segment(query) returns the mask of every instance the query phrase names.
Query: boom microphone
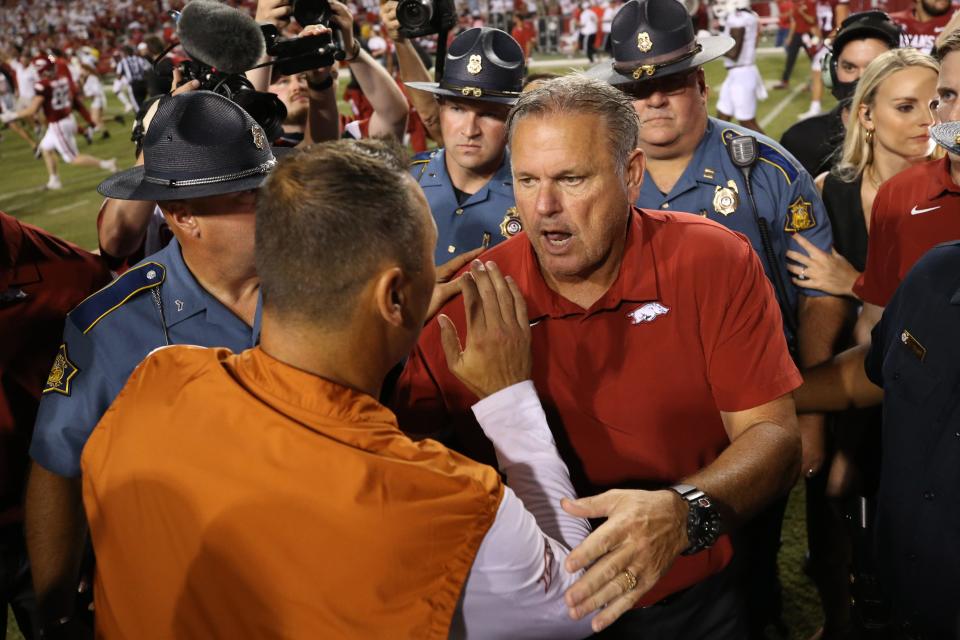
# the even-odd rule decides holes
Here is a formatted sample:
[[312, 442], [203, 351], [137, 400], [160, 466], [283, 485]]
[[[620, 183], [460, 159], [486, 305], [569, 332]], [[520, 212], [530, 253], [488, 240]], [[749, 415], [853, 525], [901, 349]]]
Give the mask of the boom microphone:
[[265, 43], [260, 27], [249, 15], [215, 0], [192, 0], [182, 9], [177, 26], [177, 31], [182, 47], [191, 58], [224, 73], [242, 73], [255, 66], [265, 54]]

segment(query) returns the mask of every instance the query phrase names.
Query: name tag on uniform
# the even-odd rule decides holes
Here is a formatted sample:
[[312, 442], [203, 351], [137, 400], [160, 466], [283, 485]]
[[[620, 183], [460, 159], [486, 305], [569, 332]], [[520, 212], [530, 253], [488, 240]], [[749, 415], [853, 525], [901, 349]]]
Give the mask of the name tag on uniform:
[[901, 334], [900, 339], [903, 344], [923, 363], [927, 350], [910, 332], [904, 329]]

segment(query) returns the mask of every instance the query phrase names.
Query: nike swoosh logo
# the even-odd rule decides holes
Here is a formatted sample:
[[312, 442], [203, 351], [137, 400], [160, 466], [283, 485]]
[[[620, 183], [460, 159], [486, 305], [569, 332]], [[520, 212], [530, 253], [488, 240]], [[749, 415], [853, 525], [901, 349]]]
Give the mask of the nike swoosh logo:
[[940, 206], [933, 207], [924, 209], [917, 209], [916, 204], [911, 211], [911, 215], [917, 215], [929, 212], [941, 208]]

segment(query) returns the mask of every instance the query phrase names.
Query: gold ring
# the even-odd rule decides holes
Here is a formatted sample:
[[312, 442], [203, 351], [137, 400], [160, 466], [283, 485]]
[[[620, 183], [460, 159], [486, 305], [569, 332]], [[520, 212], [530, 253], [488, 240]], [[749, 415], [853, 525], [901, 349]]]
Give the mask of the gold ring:
[[631, 591], [638, 585], [638, 580], [634, 573], [628, 569], [625, 569], [617, 575], [616, 580], [623, 589], [624, 594]]

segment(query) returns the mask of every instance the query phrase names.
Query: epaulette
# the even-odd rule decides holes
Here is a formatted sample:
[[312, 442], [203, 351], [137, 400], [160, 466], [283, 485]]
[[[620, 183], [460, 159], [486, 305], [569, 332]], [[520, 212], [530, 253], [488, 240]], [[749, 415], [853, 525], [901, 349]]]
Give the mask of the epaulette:
[[[759, 148], [759, 160], [775, 167], [784, 177], [789, 185], [799, 176], [799, 170], [784, 154], [781, 150], [757, 137]], [[725, 145], [735, 136], [742, 135], [741, 132], [728, 128], [723, 131], [721, 135]]]
[[436, 156], [436, 150], [431, 151], [425, 151], [415, 155], [411, 163], [411, 168], [419, 166], [419, 172], [416, 177], [418, 183], [422, 178], [430, 161]]
[[411, 165], [415, 164], [426, 163], [430, 161], [435, 156], [436, 152], [435, 150], [427, 150], [414, 155], [411, 161]]
[[165, 267], [157, 262], [146, 262], [127, 271], [110, 284], [86, 298], [69, 315], [71, 321], [84, 334], [88, 333], [98, 322], [137, 295], [160, 285], [165, 279]]

